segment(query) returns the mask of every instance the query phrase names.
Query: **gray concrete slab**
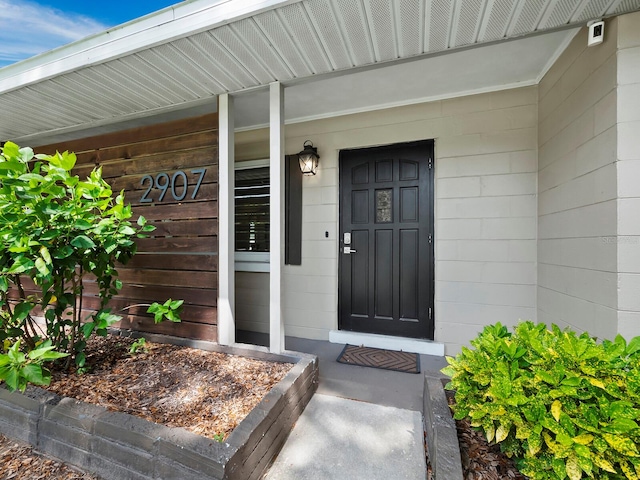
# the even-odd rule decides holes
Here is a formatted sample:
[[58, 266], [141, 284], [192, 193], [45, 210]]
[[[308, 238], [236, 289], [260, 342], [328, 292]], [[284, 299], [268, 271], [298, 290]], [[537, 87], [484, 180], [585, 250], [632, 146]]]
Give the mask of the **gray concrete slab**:
[[266, 476], [265, 480], [321, 480], [348, 479], [387, 480], [391, 479], [424, 480], [426, 470], [423, 440], [422, 416], [419, 412], [378, 405], [320, 394], [315, 394], [293, 429], [285, 445]]
[[[324, 341], [312, 340], [293, 337], [286, 337], [285, 344], [287, 350], [302, 352], [316, 355], [319, 359], [320, 380], [317, 393], [368, 402], [379, 405], [389, 406], [422, 412], [423, 404], [423, 396], [424, 374], [413, 374], [342, 364], [335, 361], [345, 346]], [[430, 371], [436, 372], [447, 365], [444, 357], [420, 355], [421, 372]], [[238, 341], [262, 345], [268, 345], [268, 335], [254, 332], [238, 331]]]
[[[319, 385], [317, 391], [293, 429], [283, 449], [265, 478], [269, 480], [357, 480], [426, 479], [426, 471], [422, 413], [423, 405], [424, 371], [437, 372], [448, 363], [443, 357], [420, 355], [421, 374], [413, 374], [342, 364], [335, 361], [345, 346], [323, 341], [286, 337], [285, 346], [287, 350], [313, 354], [319, 358]], [[237, 337], [239, 342], [268, 346], [268, 334], [239, 331]]]

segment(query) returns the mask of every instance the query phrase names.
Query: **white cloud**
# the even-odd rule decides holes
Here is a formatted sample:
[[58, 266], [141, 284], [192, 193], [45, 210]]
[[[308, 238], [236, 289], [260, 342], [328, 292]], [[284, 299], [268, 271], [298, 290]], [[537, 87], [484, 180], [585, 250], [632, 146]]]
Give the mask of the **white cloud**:
[[106, 26], [88, 17], [75, 14], [71, 14], [35, 3], [21, 0], [0, 0], [0, 67], [38, 54], [85, 37], [91, 34], [104, 30]]

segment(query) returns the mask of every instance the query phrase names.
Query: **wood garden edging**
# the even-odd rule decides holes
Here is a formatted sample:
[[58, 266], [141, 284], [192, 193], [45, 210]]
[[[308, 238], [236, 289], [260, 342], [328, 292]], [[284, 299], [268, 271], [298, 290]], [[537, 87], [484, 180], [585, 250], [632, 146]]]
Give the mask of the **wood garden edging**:
[[316, 390], [318, 383], [318, 361], [316, 356], [295, 352], [271, 354], [265, 348], [246, 345], [225, 347], [210, 342], [148, 334], [144, 337], [151, 341], [177, 344], [205, 350], [245, 356], [265, 360], [294, 363], [293, 367], [247, 416], [223, 443], [194, 434], [182, 428], [171, 428], [124, 413], [109, 411], [105, 408], [56, 395], [40, 388], [29, 386], [23, 395], [0, 387], [0, 432], [11, 438], [29, 443], [41, 452], [100, 476], [106, 480], [119, 480], [125, 478], [132, 480], [173, 479], [190, 480], [217, 479], [259, 479], [281, 448], [295, 423]]

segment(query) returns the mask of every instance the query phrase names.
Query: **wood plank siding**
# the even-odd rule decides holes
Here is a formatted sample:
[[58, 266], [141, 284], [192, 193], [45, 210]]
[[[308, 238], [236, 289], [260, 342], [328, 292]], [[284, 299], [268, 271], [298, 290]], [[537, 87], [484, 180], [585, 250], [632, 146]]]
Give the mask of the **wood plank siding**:
[[[148, 239], [137, 239], [138, 252], [132, 261], [118, 269], [124, 285], [120, 293], [110, 304], [115, 314], [122, 315], [121, 328], [217, 341], [218, 250], [218, 124], [217, 113], [198, 117], [34, 148], [37, 153], [53, 153], [66, 150], [76, 152], [78, 159], [74, 172], [84, 179], [95, 166], [101, 166], [104, 178], [116, 193], [124, 189], [126, 202], [132, 205], [134, 223], [141, 214], [157, 228]], [[156, 325], [144, 306], [134, 306], [155, 301], [162, 302], [169, 298], [185, 300], [181, 324], [166, 322]], [[84, 306], [94, 309], [99, 306], [96, 283], [89, 278], [85, 283]]]

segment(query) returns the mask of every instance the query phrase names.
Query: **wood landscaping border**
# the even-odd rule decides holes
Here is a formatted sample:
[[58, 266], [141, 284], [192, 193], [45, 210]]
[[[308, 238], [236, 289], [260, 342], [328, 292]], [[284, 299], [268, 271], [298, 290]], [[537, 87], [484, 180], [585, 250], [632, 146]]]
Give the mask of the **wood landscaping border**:
[[171, 428], [124, 413], [109, 411], [105, 408], [60, 396], [39, 388], [30, 386], [23, 394], [0, 388], [0, 432], [11, 438], [29, 443], [41, 452], [100, 476], [106, 480], [119, 480], [125, 478], [132, 480], [172, 479], [191, 480], [216, 479], [259, 479], [282, 447], [294, 424], [317, 389], [318, 381], [318, 360], [316, 356], [295, 352], [287, 352], [278, 355], [269, 353], [265, 348], [248, 345], [225, 347], [210, 342], [148, 334], [144, 337], [153, 342], [171, 343], [209, 351], [245, 356], [261, 360], [294, 363], [292, 369], [262, 400], [236, 428], [224, 443], [197, 435], [182, 428]]

